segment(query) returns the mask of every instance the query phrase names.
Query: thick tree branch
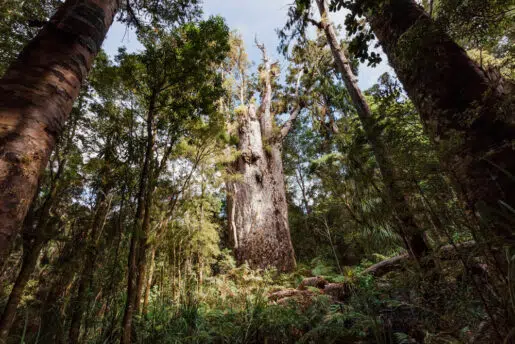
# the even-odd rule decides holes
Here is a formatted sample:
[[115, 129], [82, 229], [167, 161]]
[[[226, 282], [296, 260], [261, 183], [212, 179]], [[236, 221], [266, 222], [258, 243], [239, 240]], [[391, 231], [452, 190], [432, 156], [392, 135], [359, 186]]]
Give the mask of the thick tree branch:
[[313, 18], [308, 17], [306, 20], [313, 25], [322, 30], [324, 29], [323, 24], [321, 21], [314, 20]]
[[282, 140], [283, 139], [287, 136], [299, 114], [303, 107], [299, 104], [294, 109], [290, 114], [290, 116], [286, 123], [281, 127], [280, 139]]

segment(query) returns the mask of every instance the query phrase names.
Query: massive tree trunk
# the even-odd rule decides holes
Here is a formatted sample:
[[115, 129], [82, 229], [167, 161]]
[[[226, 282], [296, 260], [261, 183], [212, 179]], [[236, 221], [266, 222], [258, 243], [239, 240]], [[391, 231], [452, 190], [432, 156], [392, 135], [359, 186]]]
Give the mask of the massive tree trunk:
[[232, 167], [232, 172], [241, 175], [241, 180], [227, 182], [228, 196], [228, 213], [231, 236], [236, 258], [239, 263], [247, 262], [252, 268], [274, 267], [282, 271], [291, 271], [296, 266], [293, 247], [291, 242], [288, 219], [288, 208], [285, 190], [282, 159], [282, 137], [277, 137], [272, 131], [271, 96], [271, 75], [270, 64], [262, 46], [264, 54], [264, 69], [265, 89], [262, 95], [262, 103], [258, 112], [253, 104], [240, 111], [239, 118], [239, 150], [241, 154]]
[[369, 0], [364, 3], [371, 6], [364, 12], [386, 55], [409, 96], [418, 110], [429, 136], [439, 149], [441, 162], [454, 181], [462, 199], [472, 211], [489, 221], [494, 232], [506, 238], [514, 238], [512, 227], [502, 215], [507, 209], [501, 202], [515, 208], [515, 157], [514, 143], [515, 138], [514, 103], [513, 88], [499, 79], [494, 83], [482, 69], [468, 57], [465, 51], [459, 46], [412, 0], [401, 0], [381, 1]]
[[295, 266], [295, 259], [290, 237], [281, 152], [281, 147], [279, 143], [264, 143], [259, 120], [254, 106], [250, 105], [240, 117], [240, 145], [241, 155], [234, 165], [235, 172], [241, 174], [241, 181], [228, 183], [228, 211], [230, 228], [236, 257], [239, 263], [247, 262], [252, 268], [264, 268], [272, 266], [284, 271], [291, 271]]
[[119, 0], [67, 0], [33, 40], [25, 48], [18, 58], [8, 69], [0, 82], [0, 260], [3, 261], [9, 252], [12, 240], [20, 230], [36, 189], [41, 171], [45, 168], [56, 139], [61, 131], [75, 100], [97, 54], [119, 6]]
[[350, 96], [364, 130], [367, 139], [371, 145], [385, 185], [388, 199], [394, 210], [399, 223], [398, 230], [400, 235], [404, 241], [411, 256], [418, 259], [425, 255], [429, 250], [424, 238], [423, 228], [419, 228], [415, 220], [414, 215], [408, 200], [405, 197], [404, 187], [401, 185], [402, 179], [381, 137], [381, 133], [377, 130], [376, 123], [369, 106], [361, 91], [357, 85], [357, 80], [350, 66], [350, 62], [345, 55], [336, 36], [333, 25], [329, 22], [327, 10], [327, 6], [324, 0], [317, 0], [317, 4], [320, 12], [321, 20], [317, 25], [324, 30], [336, 64]]
[[[52, 221], [51, 210], [58, 198], [58, 194], [61, 189], [62, 177], [69, 157], [69, 153], [74, 140], [77, 126], [77, 117], [72, 121], [70, 130], [64, 145], [63, 157], [54, 176], [50, 182], [49, 188], [49, 192], [39, 209], [34, 209], [35, 205], [35, 201], [38, 197], [39, 190], [35, 193], [32, 205], [25, 219], [23, 234], [23, 253], [22, 266], [14, 285], [0, 320], [0, 343], [6, 341], [16, 316], [16, 311], [27, 284], [37, 264], [38, 258], [42, 249], [53, 236], [57, 235], [58, 228], [53, 228], [55, 224]], [[59, 156], [57, 148], [54, 153]]]

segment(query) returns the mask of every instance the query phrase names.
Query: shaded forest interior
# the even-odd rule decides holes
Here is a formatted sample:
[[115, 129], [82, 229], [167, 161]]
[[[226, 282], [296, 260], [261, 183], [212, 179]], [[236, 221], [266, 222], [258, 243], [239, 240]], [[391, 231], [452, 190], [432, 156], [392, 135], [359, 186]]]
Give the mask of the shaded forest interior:
[[[0, 9], [0, 344], [31, 343], [368, 343], [401, 344], [416, 343], [515, 344], [515, 0], [292, 0], [278, 34], [279, 47], [267, 46], [257, 38], [249, 43], [220, 16], [204, 16], [201, 0], [3, 0]], [[134, 52], [122, 47], [111, 57], [101, 47], [113, 22], [121, 22], [134, 32], [142, 48]], [[375, 66], [386, 60], [393, 72], [381, 75], [373, 86], [364, 90], [358, 85], [360, 65]], [[246, 47], [259, 50], [259, 59], [251, 62]], [[342, 26], [331, 19], [344, 12]]]

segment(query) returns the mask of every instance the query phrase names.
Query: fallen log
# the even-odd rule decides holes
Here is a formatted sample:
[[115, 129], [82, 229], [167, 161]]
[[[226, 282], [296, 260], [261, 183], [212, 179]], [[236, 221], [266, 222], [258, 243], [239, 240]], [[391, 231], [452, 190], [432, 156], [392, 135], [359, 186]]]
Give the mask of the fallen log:
[[[349, 284], [345, 283], [330, 283], [325, 278], [318, 276], [305, 278], [300, 284], [297, 289], [292, 289], [280, 290], [269, 294], [269, 300], [280, 303], [292, 298], [301, 299], [305, 300], [317, 294], [308, 288], [310, 287], [317, 288], [321, 293], [332, 297], [334, 301], [341, 302], [347, 299], [351, 293]], [[382, 261], [371, 266], [362, 272], [362, 274], [369, 274], [379, 278], [390, 272], [404, 269], [407, 263], [410, 259], [409, 255], [406, 253]], [[447, 245], [442, 247], [435, 253], [434, 257], [441, 260], [456, 260], [471, 254], [477, 246], [473, 240], [455, 245]], [[482, 268], [481, 272], [484, 274], [486, 270]], [[477, 264], [472, 266], [476, 267]]]
[[323, 288], [322, 292], [326, 295], [333, 297], [331, 298], [336, 302], [342, 302], [349, 298], [351, 294], [351, 292], [349, 284], [345, 283], [329, 283]]
[[274, 292], [268, 295], [268, 299], [272, 301], [279, 301], [288, 298], [292, 298], [301, 297], [299, 298], [309, 297], [313, 296], [314, 293], [310, 291], [306, 290], [290, 289], [284, 289], [286, 290], [282, 290]]
[[306, 287], [314, 287], [320, 289], [324, 289], [324, 288], [329, 282], [322, 277], [316, 276], [318, 277], [310, 277], [303, 279], [298, 288], [300, 290], [304, 290], [308, 288]]
[[404, 264], [409, 258], [409, 254], [402, 254], [382, 261], [371, 266], [365, 270], [364, 270], [362, 274], [370, 274], [374, 276], [379, 277], [384, 275], [390, 272], [403, 268]]
[[[410, 260], [409, 254], [402, 254], [397, 256], [384, 260], [371, 266], [362, 272], [362, 274], [370, 274], [376, 277], [380, 277], [392, 271], [400, 270], [404, 268], [406, 262]], [[455, 260], [460, 259], [460, 254], [463, 256], [470, 255], [470, 252], [477, 246], [475, 240], [453, 245], [448, 245], [441, 247], [435, 255], [436, 258], [442, 260]]]

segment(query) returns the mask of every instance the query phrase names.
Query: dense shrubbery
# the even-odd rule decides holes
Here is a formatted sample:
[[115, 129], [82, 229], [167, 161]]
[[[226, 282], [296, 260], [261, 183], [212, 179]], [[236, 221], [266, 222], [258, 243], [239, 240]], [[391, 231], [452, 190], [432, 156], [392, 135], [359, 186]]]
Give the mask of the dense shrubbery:
[[[198, 291], [183, 291], [183, 302], [177, 303], [161, 299], [157, 293], [153, 295], [148, 314], [137, 322], [135, 330], [138, 343], [357, 343], [410, 343], [414, 340], [427, 343], [460, 343], [469, 341], [486, 315], [463, 271], [448, 263], [438, 272], [426, 275], [419, 273], [415, 266], [408, 266], [408, 271], [394, 272], [377, 279], [361, 273], [370, 263], [347, 270], [345, 275], [336, 274], [331, 266], [317, 260], [310, 266], [302, 265], [295, 274], [278, 274], [272, 270], [258, 272], [250, 270], [245, 266], [232, 268], [222, 274], [211, 277]], [[277, 290], [296, 287], [303, 277], [312, 275], [324, 276], [326, 280], [351, 285], [350, 293], [344, 302], [337, 302], [314, 287], [307, 287], [311, 293], [310, 299], [293, 297], [276, 302], [269, 300], [270, 293]], [[98, 338], [95, 342], [103, 342]]]

